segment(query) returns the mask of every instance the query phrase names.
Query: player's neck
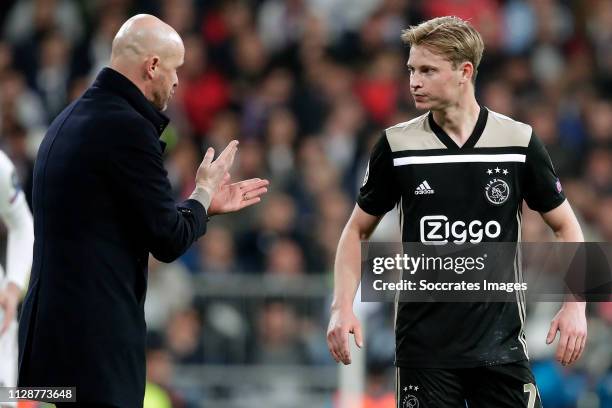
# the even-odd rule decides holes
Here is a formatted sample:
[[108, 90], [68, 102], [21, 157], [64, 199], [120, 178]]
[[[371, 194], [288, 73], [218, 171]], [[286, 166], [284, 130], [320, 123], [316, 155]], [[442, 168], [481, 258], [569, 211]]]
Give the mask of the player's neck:
[[471, 135], [476, 125], [480, 111], [480, 107], [473, 97], [463, 103], [458, 103], [440, 110], [432, 110], [434, 120], [458, 146], [463, 146], [467, 141]]

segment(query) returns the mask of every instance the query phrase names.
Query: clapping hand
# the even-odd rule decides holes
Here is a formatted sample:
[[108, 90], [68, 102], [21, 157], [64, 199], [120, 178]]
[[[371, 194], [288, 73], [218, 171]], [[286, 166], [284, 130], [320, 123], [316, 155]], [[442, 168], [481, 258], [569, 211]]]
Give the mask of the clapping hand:
[[246, 180], [230, 184], [228, 184], [230, 177], [228, 172], [224, 178], [218, 191], [214, 194], [208, 211], [209, 215], [219, 214], [237, 211], [257, 203], [261, 201], [261, 196], [267, 192], [268, 180], [256, 178]]
[[202, 162], [197, 170], [196, 179], [196, 187], [205, 190], [211, 199], [220, 187], [233, 163], [238, 146], [238, 141], [232, 140], [222, 152], [217, 159], [213, 161], [215, 151], [212, 147], [208, 148]]
[[267, 192], [268, 180], [256, 178], [229, 184], [230, 178], [229, 170], [233, 163], [237, 151], [238, 141], [233, 139], [214, 162], [214, 149], [209, 147], [197, 172], [196, 179], [196, 183], [197, 189], [205, 190], [210, 200], [210, 205], [208, 208], [208, 215], [212, 215], [233, 212], [257, 203], [261, 201], [261, 196]]

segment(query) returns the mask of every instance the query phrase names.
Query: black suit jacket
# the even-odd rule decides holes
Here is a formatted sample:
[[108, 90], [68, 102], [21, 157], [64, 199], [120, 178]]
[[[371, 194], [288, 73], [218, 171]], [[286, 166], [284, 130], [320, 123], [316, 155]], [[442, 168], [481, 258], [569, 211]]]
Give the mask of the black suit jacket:
[[103, 403], [123, 408], [142, 407], [145, 383], [145, 344], [146, 328], [143, 309], [147, 282], [147, 264], [149, 252], [161, 261], [170, 262], [185, 252], [192, 243], [205, 233], [207, 216], [204, 207], [193, 199], [176, 205], [171, 196], [171, 189], [162, 160], [163, 145], [158, 139], [169, 120], [156, 110], [133, 83], [114, 70], [105, 67], [83, 96], [68, 106], [52, 123], [40, 147], [34, 169], [33, 203], [35, 231], [34, 258], [29, 287], [24, 303], [19, 328], [19, 386], [75, 386], [77, 401]]

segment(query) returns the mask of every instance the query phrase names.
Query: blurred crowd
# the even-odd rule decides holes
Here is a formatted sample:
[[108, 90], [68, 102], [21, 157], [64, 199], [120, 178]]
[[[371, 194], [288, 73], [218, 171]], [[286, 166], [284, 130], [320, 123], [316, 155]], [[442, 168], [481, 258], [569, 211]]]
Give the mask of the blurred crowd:
[[[164, 160], [177, 202], [187, 197], [193, 189], [195, 171], [207, 147], [223, 148], [233, 138], [241, 141], [232, 179], [265, 177], [271, 180], [271, 192], [257, 208], [211, 221], [207, 235], [177, 262], [167, 265], [151, 260], [147, 315], [150, 331], [149, 374], [157, 406], [189, 406], [189, 402], [204, 396], [172, 391], [172, 366], [190, 364], [332, 365], [325, 347], [326, 299], [295, 300], [277, 297], [248, 301], [212, 301], [199, 295], [194, 281], [202, 277], [218, 281], [240, 274], [290, 280], [317, 276], [330, 286], [335, 249], [362, 180], [370, 149], [385, 127], [419, 116], [412, 103], [405, 63], [409, 52], [399, 39], [401, 30], [431, 17], [453, 14], [468, 20], [483, 34], [486, 50], [478, 74], [477, 99], [484, 106], [532, 125], [547, 147], [588, 241], [612, 241], [612, 2], [605, 0], [566, 1], [544, 0], [433, 0], [4, 0], [0, 6], [0, 147], [15, 162], [30, 204], [33, 161], [47, 125], [69, 103], [82, 94], [109, 59], [112, 40], [120, 25], [134, 13], [157, 14], [181, 34], [186, 48], [185, 61], [179, 72], [180, 85], [166, 113], [173, 120], [162, 137], [168, 144]], [[572, 371], [550, 363], [550, 350], [534, 353], [544, 403], [556, 407], [612, 407], [612, 311], [609, 304], [589, 305], [593, 331], [592, 352]], [[394, 382], [381, 380], [380, 367], [388, 366], [393, 357], [392, 312], [384, 306], [369, 312], [369, 326], [379, 328], [370, 337], [368, 389], [373, 389], [373, 407], [386, 405]], [[523, 240], [550, 241], [550, 232], [535, 213], [525, 209]], [[395, 240], [399, 236], [393, 219], [380, 227], [376, 239]], [[547, 325], [553, 313], [549, 309], [529, 320], [536, 331]]]

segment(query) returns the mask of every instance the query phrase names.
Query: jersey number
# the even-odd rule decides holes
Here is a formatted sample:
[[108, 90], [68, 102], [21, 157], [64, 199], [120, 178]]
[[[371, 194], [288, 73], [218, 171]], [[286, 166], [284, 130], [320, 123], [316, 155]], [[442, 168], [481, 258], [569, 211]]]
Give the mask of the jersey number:
[[537, 390], [534, 384], [530, 383], [526, 383], [528, 384], [524, 384], [524, 393], [529, 393], [529, 397], [528, 401], [527, 408], [533, 408], [535, 405]]

